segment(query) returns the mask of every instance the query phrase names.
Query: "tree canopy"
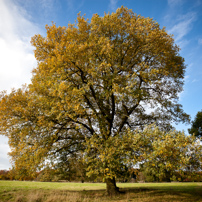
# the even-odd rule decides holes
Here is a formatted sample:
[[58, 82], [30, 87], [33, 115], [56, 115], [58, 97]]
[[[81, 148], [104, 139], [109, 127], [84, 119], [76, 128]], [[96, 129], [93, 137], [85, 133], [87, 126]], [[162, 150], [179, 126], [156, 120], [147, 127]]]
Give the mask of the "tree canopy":
[[202, 138], [202, 111], [199, 111], [196, 115], [195, 119], [192, 121], [192, 124], [190, 129], [188, 129], [189, 134], [194, 135], [199, 138]]
[[[33, 73], [31, 84], [20, 89], [14, 90], [9, 94], [2, 92], [0, 107], [0, 133], [8, 136], [11, 149], [10, 154], [15, 165], [23, 174], [42, 167], [49, 163], [53, 165], [62, 166], [71, 158], [81, 155], [85, 157], [86, 163], [90, 163], [90, 159], [103, 166], [96, 174], [103, 176], [108, 184], [108, 192], [116, 191], [115, 179], [119, 170], [129, 165], [129, 159], [133, 159], [132, 164], [136, 163], [140, 156], [138, 152], [143, 146], [137, 147], [138, 136], [132, 136], [129, 130], [142, 129], [147, 125], [155, 122], [159, 127], [170, 130], [172, 121], [177, 122], [189, 122], [189, 116], [183, 112], [182, 107], [178, 102], [178, 95], [182, 91], [185, 68], [184, 60], [179, 54], [179, 47], [174, 43], [174, 39], [154, 20], [137, 15], [127, 8], [121, 7], [114, 13], [106, 14], [102, 17], [97, 14], [93, 15], [90, 21], [79, 15], [75, 24], [70, 24], [66, 27], [58, 27], [54, 24], [45, 26], [48, 34], [44, 37], [38, 34], [32, 37], [31, 43], [35, 48], [35, 54], [38, 64]], [[97, 171], [89, 168], [89, 175]], [[129, 140], [133, 141], [131, 145]]]

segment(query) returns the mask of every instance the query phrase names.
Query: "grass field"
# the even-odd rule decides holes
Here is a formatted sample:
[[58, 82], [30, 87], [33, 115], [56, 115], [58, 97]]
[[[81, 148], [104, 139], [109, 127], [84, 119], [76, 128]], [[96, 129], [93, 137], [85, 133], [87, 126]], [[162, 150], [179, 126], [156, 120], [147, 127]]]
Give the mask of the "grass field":
[[67, 183], [45, 182], [38, 182], [16, 181], [0, 181], [0, 201], [3, 202], [70, 202], [88, 202], [92, 201], [101, 202], [115, 201], [126, 202], [147, 202], [145, 201], [152, 202], [170, 201], [195, 202], [202, 202], [202, 183], [119, 183], [117, 184], [120, 189], [123, 193], [116, 197], [110, 198], [105, 195], [105, 189], [106, 185], [103, 183]]

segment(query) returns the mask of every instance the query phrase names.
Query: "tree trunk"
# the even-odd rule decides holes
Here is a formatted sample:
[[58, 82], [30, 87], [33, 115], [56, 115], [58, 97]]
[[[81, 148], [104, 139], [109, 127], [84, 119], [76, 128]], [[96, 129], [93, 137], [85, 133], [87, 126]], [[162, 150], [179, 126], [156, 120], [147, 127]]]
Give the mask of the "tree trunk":
[[166, 182], [171, 182], [171, 178], [170, 180], [171, 176], [171, 173], [170, 172], [166, 170], [165, 173], [165, 178]]
[[107, 180], [106, 178], [106, 183], [107, 193], [109, 196], [116, 195], [119, 193], [119, 189], [116, 185], [116, 183], [115, 178], [111, 179], [112, 178], [108, 178]]

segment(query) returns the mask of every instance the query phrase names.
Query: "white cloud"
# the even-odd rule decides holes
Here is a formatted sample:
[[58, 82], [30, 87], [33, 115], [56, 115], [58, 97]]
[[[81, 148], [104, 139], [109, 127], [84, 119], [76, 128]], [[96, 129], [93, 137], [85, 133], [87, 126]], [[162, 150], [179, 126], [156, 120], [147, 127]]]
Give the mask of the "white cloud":
[[11, 163], [10, 165], [9, 159], [7, 153], [10, 152], [10, 149], [7, 143], [8, 142], [8, 138], [0, 135], [0, 170], [5, 170], [3, 169], [9, 170], [7, 169], [11, 168]]
[[34, 24], [27, 20], [29, 17], [24, 10], [14, 4], [12, 0], [1, 0], [0, 3], [0, 53], [1, 57], [0, 64], [0, 91], [5, 90], [9, 91], [12, 87], [19, 88], [22, 84], [30, 82], [31, 74], [31, 70], [36, 66], [36, 62], [30, 42], [31, 37], [39, 31], [37, 27]]
[[[0, 0], [0, 58], [0, 91], [5, 90], [9, 92], [12, 87], [18, 88], [23, 84], [26, 83], [30, 83], [31, 74], [31, 70], [36, 66], [36, 61], [33, 53], [33, 49], [30, 43], [31, 36], [35, 34], [39, 33], [39, 28], [29, 21], [30, 17], [25, 10], [14, 4], [14, 0]], [[0, 169], [7, 169], [10, 167], [9, 160], [7, 154], [10, 150], [6, 138], [0, 135]]]
[[[196, 14], [194, 12], [190, 12], [185, 15], [178, 16], [177, 23], [178, 21], [178, 23], [174, 25], [171, 29], [168, 30], [169, 33], [174, 35], [175, 41], [178, 42], [182, 40], [184, 36], [188, 34], [191, 30], [192, 29], [192, 25], [196, 18]], [[187, 44], [187, 41], [186, 42]]]

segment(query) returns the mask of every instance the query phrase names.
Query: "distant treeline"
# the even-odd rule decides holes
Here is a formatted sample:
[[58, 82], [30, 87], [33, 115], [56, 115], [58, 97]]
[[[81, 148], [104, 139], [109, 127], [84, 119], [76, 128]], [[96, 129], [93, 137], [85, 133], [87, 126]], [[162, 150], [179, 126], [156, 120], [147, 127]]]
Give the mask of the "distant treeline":
[[[27, 177], [22, 179], [22, 178], [17, 177], [17, 174], [15, 177], [15, 171], [14, 169], [8, 170], [0, 170], [0, 180], [24, 180], [31, 181], [52, 182], [64, 182], [62, 181], [71, 182], [102, 182], [102, 178], [96, 177], [92, 177], [90, 178], [86, 176], [84, 171], [82, 175], [78, 173], [77, 172], [77, 171], [70, 173], [71, 172], [64, 173], [60, 173], [53, 169], [47, 168], [37, 173], [36, 172], [35, 178], [27, 176]], [[146, 174], [144, 170], [140, 169], [133, 169], [128, 171], [121, 174], [119, 178], [117, 178], [117, 182], [168, 182], [172, 181], [187, 182], [202, 182], [202, 171], [198, 171], [192, 172], [188, 171], [180, 172], [175, 172], [175, 173], [172, 179], [157, 179], [156, 176]]]

